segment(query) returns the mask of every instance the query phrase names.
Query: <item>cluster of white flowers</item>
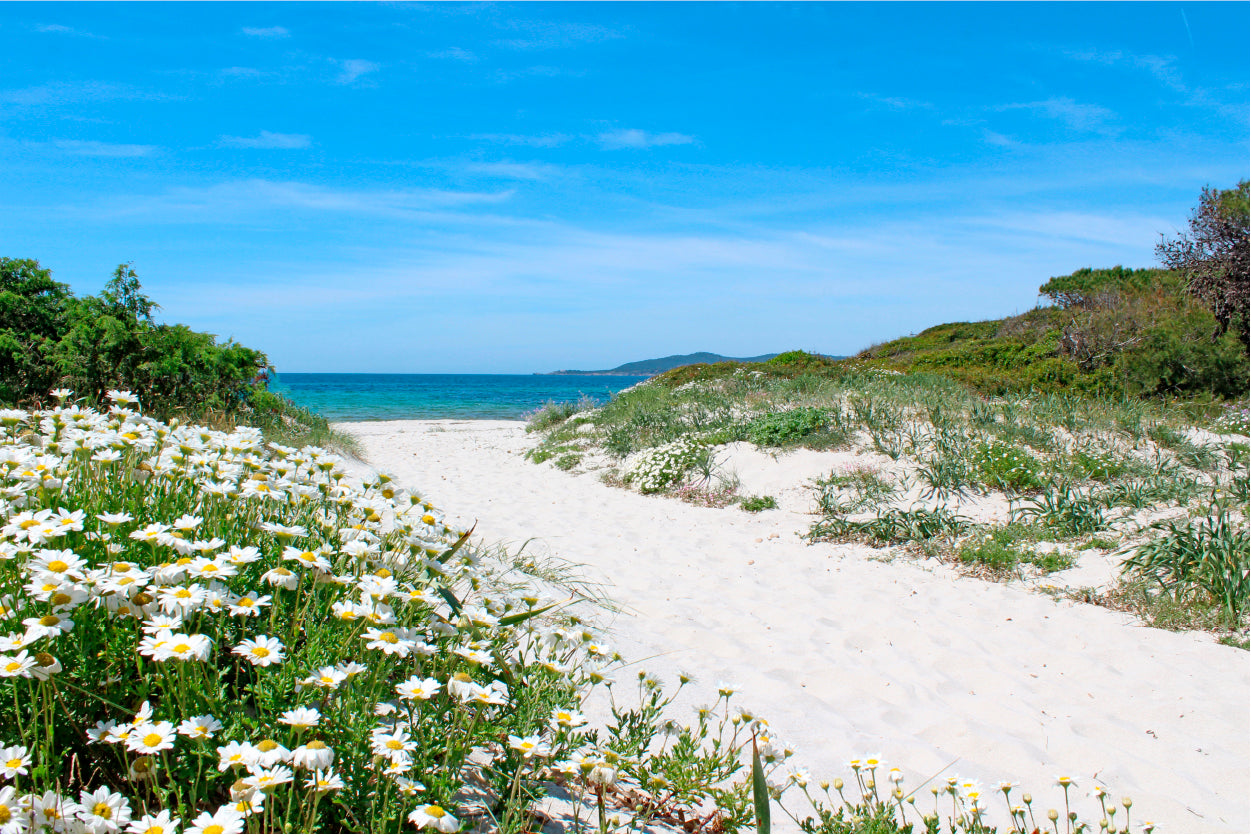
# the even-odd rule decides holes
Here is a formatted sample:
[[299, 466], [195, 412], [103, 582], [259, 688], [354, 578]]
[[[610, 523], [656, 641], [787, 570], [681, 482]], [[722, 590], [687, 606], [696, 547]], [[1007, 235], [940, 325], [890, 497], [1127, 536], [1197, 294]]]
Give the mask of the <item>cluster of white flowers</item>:
[[[594, 635], [581, 624], [564, 626], [532, 616], [547, 607], [532, 586], [516, 590], [504, 576], [512, 567], [479, 558], [431, 504], [399, 488], [384, 474], [364, 483], [348, 480], [337, 457], [323, 450], [266, 444], [257, 430], [223, 431], [158, 422], [133, 410], [134, 397], [119, 391], [108, 414], [76, 406], [39, 411], [0, 410], [0, 694], [24, 744], [0, 748], [0, 773], [38, 790], [19, 796], [13, 786], [0, 788], [0, 831], [176, 832], [181, 823], [164, 804], [181, 792], [180, 808], [196, 812], [185, 832], [235, 832], [273, 824], [266, 799], [285, 791], [280, 805], [313, 825], [320, 796], [347, 788], [357, 797], [379, 792], [371, 762], [404, 799], [426, 790], [409, 776], [433, 743], [449, 744], [453, 724], [474, 728], [513, 710], [513, 687], [534, 675], [560, 678], [571, 692], [603, 678]], [[91, 727], [81, 761], [68, 772], [46, 716]], [[428, 803], [408, 815], [413, 825], [450, 831], [460, 826], [454, 815]], [[242, 772], [225, 798], [195, 775], [214, 769]], [[361, 700], [380, 717], [361, 748]], [[105, 714], [68, 715], [64, 693]], [[119, 774], [112, 787], [76, 787], [72, 781]], [[116, 702], [137, 704], [136, 692], [148, 696], [134, 714], [120, 714]], [[126, 780], [138, 788], [130, 798], [115, 790]], [[54, 689], [32, 691], [27, 683], [42, 681]], [[164, 778], [160, 791], [145, 787]]]
[[680, 481], [706, 458], [708, 451], [707, 443], [685, 434], [673, 442], [640, 452], [628, 462], [623, 480], [628, 484], [634, 485], [642, 493], [658, 492]]

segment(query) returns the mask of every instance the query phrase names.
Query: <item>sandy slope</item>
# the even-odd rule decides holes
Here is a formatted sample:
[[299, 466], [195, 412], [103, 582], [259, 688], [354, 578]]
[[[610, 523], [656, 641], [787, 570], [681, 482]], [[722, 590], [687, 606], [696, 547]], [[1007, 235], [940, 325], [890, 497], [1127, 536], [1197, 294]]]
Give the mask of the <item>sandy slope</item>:
[[[706, 509], [604, 486], [594, 474], [572, 475], [524, 461], [519, 454], [532, 444], [520, 423], [497, 421], [407, 421], [345, 424], [361, 440], [367, 461], [439, 505], [459, 524], [474, 523], [483, 541], [514, 544], [538, 537], [537, 547], [579, 564], [626, 610], [608, 623], [615, 648], [673, 684], [679, 669], [696, 674], [693, 701], [713, 701], [718, 680], [738, 684], [738, 701], [767, 717], [776, 732], [798, 750], [795, 762], [819, 777], [846, 776], [845, 759], [873, 752], [910, 775], [905, 788], [957, 760], [945, 773], [978, 778], [989, 789], [1001, 778], [1021, 782], [1045, 808], [1061, 801], [1051, 784], [1059, 773], [1077, 778], [1083, 795], [1097, 782], [1135, 798], [1135, 813], [1150, 817], [1165, 831], [1250, 831], [1249, 655], [1199, 634], [1175, 634], [1137, 626], [1126, 614], [1058, 601], [1024, 588], [960, 577], [936, 561], [875, 561], [868, 547], [804, 544], [809, 496], [797, 486], [840, 461], [837, 453], [801, 453], [773, 462], [741, 453], [736, 462], [747, 490], [780, 496], [782, 508], [753, 516], [736, 509]], [[1084, 817], [1096, 807], [1083, 798]]]

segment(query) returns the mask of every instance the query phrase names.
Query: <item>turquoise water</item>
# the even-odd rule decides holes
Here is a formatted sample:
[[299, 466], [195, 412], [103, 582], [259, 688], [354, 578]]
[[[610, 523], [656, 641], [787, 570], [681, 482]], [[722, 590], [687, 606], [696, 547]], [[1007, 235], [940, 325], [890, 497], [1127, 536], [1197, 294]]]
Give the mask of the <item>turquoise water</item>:
[[601, 376], [447, 374], [361, 374], [283, 373], [271, 379], [270, 389], [287, 397], [299, 405], [316, 411], [332, 421], [396, 420], [403, 419], [519, 419], [550, 401], [561, 402], [576, 401], [585, 396], [604, 402], [615, 392], [633, 385], [647, 377]]

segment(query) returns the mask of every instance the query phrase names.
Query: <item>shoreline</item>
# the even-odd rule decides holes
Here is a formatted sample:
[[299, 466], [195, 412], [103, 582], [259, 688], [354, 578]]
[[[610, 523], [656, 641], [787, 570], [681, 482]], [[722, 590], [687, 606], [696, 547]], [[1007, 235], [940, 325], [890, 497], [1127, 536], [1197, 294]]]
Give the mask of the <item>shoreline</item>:
[[[801, 488], [781, 497], [781, 508], [756, 514], [698, 507], [605, 486], [594, 473], [568, 474], [520, 457], [534, 442], [520, 421], [480, 419], [335, 422], [334, 427], [358, 438], [368, 468], [382, 469], [441, 508], [456, 524], [477, 524], [477, 540], [547, 553], [574, 564], [624, 611], [604, 614], [613, 648], [637, 663], [619, 675], [622, 699], [633, 695], [633, 671], [643, 667], [671, 689], [684, 669], [696, 677], [676, 706], [680, 711], [714, 699], [720, 680], [738, 684], [735, 702], [762, 714], [815, 780], [848, 777], [846, 758], [875, 754], [906, 772], [905, 788], [957, 761], [941, 774], [978, 778], [989, 796], [998, 780], [1017, 781], [1043, 805], [1053, 800], [1055, 775], [1070, 773], [1084, 796], [1098, 781], [1119, 797], [1132, 795], [1136, 821], [1147, 815], [1165, 831], [1246, 831], [1251, 828], [1247, 799], [1250, 682], [1244, 651], [1221, 646], [1201, 633], [1173, 633], [1143, 627], [1121, 612], [1051, 598], [1024, 587], [968, 577], [935, 560], [899, 559], [883, 563], [866, 545], [807, 544], [796, 535], [807, 527]], [[828, 464], [837, 453], [796, 453], [776, 460], [778, 478]], [[751, 478], [766, 478], [770, 464], [744, 457]]]

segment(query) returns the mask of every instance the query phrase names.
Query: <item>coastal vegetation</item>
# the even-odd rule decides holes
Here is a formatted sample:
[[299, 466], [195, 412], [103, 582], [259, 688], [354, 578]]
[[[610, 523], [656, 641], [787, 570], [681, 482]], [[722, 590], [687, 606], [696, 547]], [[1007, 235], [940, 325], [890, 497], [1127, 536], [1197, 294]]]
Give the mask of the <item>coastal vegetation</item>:
[[851, 469], [819, 478], [811, 487], [817, 517], [807, 533], [811, 541], [850, 540], [943, 558], [982, 575], [1007, 579], [1064, 571], [1086, 554], [1119, 560], [1123, 579], [1115, 588], [1079, 591], [1081, 599], [1132, 610], [1156, 626], [1218, 628], [1245, 641], [1248, 610], [1247, 502], [1248, 498], [1247, 193], [1245, 180], [1232, 190], [1205, 190], [1187, 233], [1157, 250], [1169, 269], [1087, 268], [1051, 279], [1038, 289], [1048, 304], [1001, 320], [941, 325], [873, 347], [842, 361], [794, 350], [761, 363], [728, 362], [680, 367], [618, 394], [602, 406], [540, 410], [529, 426], [543, 438], [530, 455], [535, 461], [556, 447], [604, 471], [606, 480], [647, 493], [670, 493], [684, 499], [700, 488], [731, 505], [738, 479], [719, 465], [739, 444], [777, 454], [797, 449], [846, 451]]
[[805, 832], [987, 831], [994, 799], [1012, 831], [1151, 830], [1098, 784], [1080, 811], [1072, 778], [1059, 777], [1050, 809], [1007, 781], [991, 789], [953, 775], [916, 779], [872, 756], [850, 760], [848, 779], [818, 780], [786, 764], [792, 752], [773, 735], [764, 719], [732, 703], [735, 687], [722, 683], [715, 704], [700, 707], [689, 724], [675, 720], [671, 708], [687, 677], [672, 691], [641, 669], [634, 695], [613, 691], [612, 722], [593, 728], [580, 708], [594, 687], [606, 686], [618, 660], [582, 615], [589, 601], [560, 571], [523, 555], [479, 548], [428, 501], [381, 473], [359, 482], [326, 450], [266, 442], [258, 430], [166, 423], [142, 414], [133, 392], [112, 391], [108, 413], [68, 403], [39, 410], [0, 410], [0, 633], [0, 776], [0, 823], [12, 831], [216, 832], [535, 830], [556, 814], [574, 830], [620, 831], [660, 825], [687, 831], [769, 831], [775, 808]]
[[0, 405], [39, 407], [50, 404], [52, 390], [72, 390], [78, 403], [100, 407], [108, 405], [104, 395], [111, 390], [133, 391], [152, 416], [198, 421], [222, 429], [239, 424], [260, 427], [269, 439], [288, 444], [316, 444], [347, 448], [351, 440], [332, 431], [324, 418], [266, 389], [270, 363], [261, 351], [177, 324], [155, 323], [156, 302], [144, 294], [136, 273], [130, 264], [119, 265], [99, 295], [75, 296], [67, 285], [53, 280], [51, 271], [34, 260], [0, 257]]

